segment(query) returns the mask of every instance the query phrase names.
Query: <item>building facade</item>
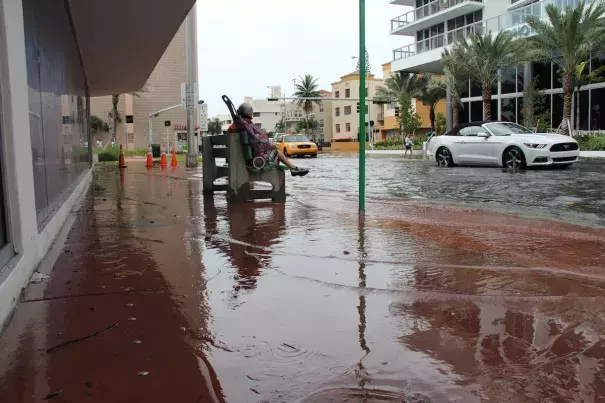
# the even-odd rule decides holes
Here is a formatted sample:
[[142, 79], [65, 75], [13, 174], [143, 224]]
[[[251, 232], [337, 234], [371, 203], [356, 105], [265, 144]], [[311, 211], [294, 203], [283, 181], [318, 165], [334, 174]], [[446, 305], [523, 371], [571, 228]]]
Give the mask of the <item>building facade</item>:
[[[147, 148], [149, 144], [149, 115], [154, 112], [181, 103], [181, 84], [187, 81], [186, 54], [186, 25], [184, 22], [176, 33], [142, 89], [131, 93], [119, 94], [118, 109], [120, 120], [116, 132], [116, 142], [130, 150]], [[152, 131], [152, 144], [175, 144], [182, 149], [186, 144], [186, 111], [182, 108], [176, 108], [161, 114], [151, 119]], [[109, 115], [112, 108], [112, 96], [91, 98], [91, 114], [107, 122], [111, 128], [111, 119]], [[105, 143], [110, 140], [110, 133], [96, 133], [93, 140], [100, 139]], [[194, 54], [197, 55], [197, 47], [194, 43]], [[170, 121], [170, 125], [166, 126], [166, 121]], [[197, 77], [197, 66], [195, 70]]]
[[[332, 119], [333, 141], [356, 141], [359, 137], [359, 114], [357, 110], [359, 95], [360, 78], [359, 74], [354, 72], [341, 77], [339, 81], [332, 83], [332, 97], [343, 100], [334, 100], [332, 103]], [[367, 86], [366, 90], [367, 98], [373, 98], [376, 94], [377, 88], [383, 86], [383, 80], [371, 74], [366, 77]], [[373, 121], [374, 125], [378, 125], [379, 118], [383, 109], [377, 105], [366, 103], [366, 108], [367, 122]], [[347, 101], [350, 97], [355, 100]]]
[[[578, 6], [579, 0], [392, 0], [392, 4], [414, 7], [391, 21], [391, 35], [411, 36], [415, 43], [393, 50], [392, 71], [444, 73], [441, 58], [443, 50], [453, 45], [457, 39], [466, 38], [473, 34], [483, 34], [510, 31], [520, 40], [533, 34], [527, 22], [527, 16], [535, 16], [542, 19], [547, 18], [545, 7], [549, 4], [554, 4], [561, 8]], [[547, 60], [533, 62], [502, 72], [499, 81], [493, 86], [492, 117], [497, 119], [522, 123], [523, 93], [534, 80], [546, 96], [546, 108], [550, 117], [550, 127], [556, 128], [561, 124], [563, 107], [563, 90], [557, 64]], [[580, 93], [578, 129], [586, 131], [605, 131], [605, 83], [586, 85]], [[469, 82], [468, 90], [463, 93], [463, 108], [461, 112], [461, 122], [483, 120], [483, 113], [480, 87], [473, 82]], [[605, 64], [605, 54], [594, 54], [589, 64], [590, 72]], [[447, 108], [448, 127], [451, 127], [451, 108]]]
[[[100, 1], [74, 2], [59, 0], [0, 0], [0, 330], [11, 313], [35, 269], [50, 270], [58, 254], [48, 253], [55, 242], [60, 250], [71, 224], [76, 218], [72, 211], [88, 188], [92, 177], [92, 156], [90, 130], [90, 96], [130, 92], [143, 85], [193, 4], [193, 0], [174, 0], [169, 7], [161, 7], [158, 0], [150, 0], [145, 11], [139, 2], [124, 0], [119, 3]], [[99, 15], [103, 15], [104, 24], [98, 24]], [[145, 50], [134, 55], [133, 49]], [[138, 18], [144, 10], [146, 19]]]

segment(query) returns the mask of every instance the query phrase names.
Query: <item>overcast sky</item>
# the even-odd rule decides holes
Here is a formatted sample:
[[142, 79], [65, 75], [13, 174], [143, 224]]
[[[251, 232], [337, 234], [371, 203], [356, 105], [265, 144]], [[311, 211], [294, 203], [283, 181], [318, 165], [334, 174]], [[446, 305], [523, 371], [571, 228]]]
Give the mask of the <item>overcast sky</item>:
[[[209, 103], [209, 116], [228, 112], [219, 96], [227, 94], [236, 105], [242, 102], [245, 95], [260, 98], [268, 97], [269, 91], [268, 86], [279, 85], [289, 97], [293, 91], [292, 78], [309, 73], [318, 78], [320, 89], [332, 90], [330, 84], [343, 75], [354, 71], [357, 62], [350, 57], [358, 55], [358, 0], [203, 0], [197, 2], [198, 26], [199, 87], [200, 98]], [[389, 4], [389, 0], [366, 0], [366, 42], [373, 74], [382, 77], [381, 64], [392, 60], [392, 50], [412, 42], [411, 38], [390, 35], [390, 19], [409, 11], [407, 7]]]

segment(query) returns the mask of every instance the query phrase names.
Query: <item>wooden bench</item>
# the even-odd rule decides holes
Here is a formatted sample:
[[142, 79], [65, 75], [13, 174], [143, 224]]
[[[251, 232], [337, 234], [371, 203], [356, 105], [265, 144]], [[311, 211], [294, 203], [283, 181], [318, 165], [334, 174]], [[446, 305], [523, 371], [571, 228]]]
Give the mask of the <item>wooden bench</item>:
[[[246, 133], [232, 133], [224, 135], [202, 137], [203, 175], [203, 191], [207, 194], [226, 189], [229, 202], [240, 203], [263, 199], [270, 199], [274, 201], [285, 201], [286, 197], [285, 188], [285, 176], [284, 167], [277, 164], [256, 169], [252, 164], [253, 157], [252, 150], [248, 143]], [[251, 185], [255, 182], [264, 182], [272, 185], [270, 190], [256, 189]], [[227, 177], [227, 185], [215, 185], [216, 179]], [[217, 165], [216, 158], [226, 158], [226, 163], [222, 165]]]

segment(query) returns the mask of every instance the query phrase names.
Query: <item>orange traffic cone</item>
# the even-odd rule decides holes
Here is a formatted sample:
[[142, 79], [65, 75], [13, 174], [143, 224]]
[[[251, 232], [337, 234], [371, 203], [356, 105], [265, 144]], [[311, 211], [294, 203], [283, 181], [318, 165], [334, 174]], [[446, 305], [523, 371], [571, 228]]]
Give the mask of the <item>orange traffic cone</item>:
[[152, 168], [153, 166], [153, 160], [151, 148], [151, 145], [149, 145], [148, 150], [146, 162], [146, 165], [144, 165], [148, 168]]
[[163, 167], [167, 167], [167, 158], [164, 146], [162, 146], [162, 152], [160, 160], [160, 166]]
[[120, 169], [124, 169], [128, 167], [126, 166], [123, 152], [123, 148], [121, 144], [120, 146], [119, 157], [119, 167]]
[[171, 168], [172, 166], [173, 168], [178, 166], [178, 164], [176, 156], [176, 151], [174, 147], [172, 149]]

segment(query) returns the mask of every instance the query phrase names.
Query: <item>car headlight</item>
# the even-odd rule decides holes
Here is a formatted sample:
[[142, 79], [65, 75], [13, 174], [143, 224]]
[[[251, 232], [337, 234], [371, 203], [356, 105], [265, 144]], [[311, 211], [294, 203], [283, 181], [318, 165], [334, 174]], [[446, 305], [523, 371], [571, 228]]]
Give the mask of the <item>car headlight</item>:
[[528, 143], [524, 143], [525, 146], [532, 149], [542, 149], [546, 147], [548, 145], [546, 144]]

